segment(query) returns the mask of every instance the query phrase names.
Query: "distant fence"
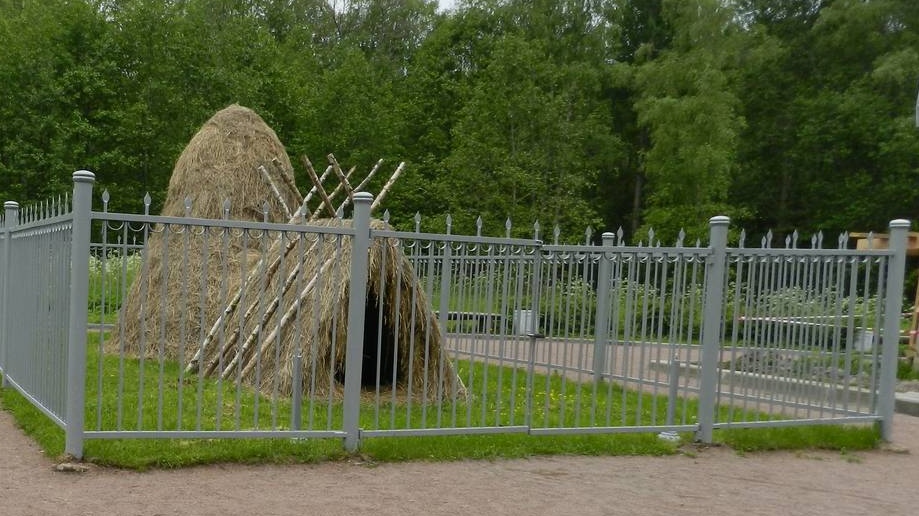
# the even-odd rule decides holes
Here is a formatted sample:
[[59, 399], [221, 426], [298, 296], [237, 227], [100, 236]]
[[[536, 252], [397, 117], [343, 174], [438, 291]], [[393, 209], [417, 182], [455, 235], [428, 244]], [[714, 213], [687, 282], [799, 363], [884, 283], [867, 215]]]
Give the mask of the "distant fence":
[[626, 245], [622, 234], [604, 234], [601, 245], [547, 244], [539, 240], [396, 231], [370, 217], [370, 195], [354, 194], [354, 220], [292, 224], [109, 213], [106, 193], [101, 211], [92, 211], [92, 173], [75, 172], [73, 198], [23, 208], [7, 201], [0, 233], [0, 362], [4, 385], [14, 387], [67, 432], [66, 452], [81, 457], [85, 439], [138, 438], [340, 438], [351, 451], [364, 439], [390, 436], [501, 433], [556, 434], [639, 432], [690, 432], [707, 443], [718, 428], [880, 422], [884, 439], [890, 437], [908, 221], [890, 222], [890, 249], [851, 250], [842, 238], [829, 250], [818, 235], [802, 250], [792, 238], [780, 249], [728, 245], [728, 218], [713, 217], [708, 246]]

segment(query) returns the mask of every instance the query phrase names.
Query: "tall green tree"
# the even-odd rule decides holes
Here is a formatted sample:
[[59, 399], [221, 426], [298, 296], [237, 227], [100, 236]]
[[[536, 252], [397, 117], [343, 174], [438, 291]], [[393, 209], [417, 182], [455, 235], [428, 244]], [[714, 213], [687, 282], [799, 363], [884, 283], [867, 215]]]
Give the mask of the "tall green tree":
[[818, 13], [807, 12], [781, 20], [781, 31], [768, 24], [760, 26], [770, 34], [773, 57], [745, 68], [742, 93], [748, 124], [739, 156], [744, 171], [732, 188], [736, 196], [746, 198], [754, 213], [752, 226], [762, 229], [770, 227], [785, 231], [795, 227], [816, 227], [829, 231], [882, 229], [891, 218], [911, 216], [919, 208], [911, 186], [916, 180], [919, 136], [913, 126], [916, 79], [916, 31], [919, 8], [914, 2], [891, 0], [859, 2], [841, 0], [822, 7]]
[[106, 127], [118, 116], [117, 63], [111, 56], [112, 31], [105, 21], [92, 7], [81, 2], [44, 0], [33, 2], [3, 2], [0, 7], [0, 82], [3, 91], [0, 112], [0, 192], [3, 198], [24, 201], [41, 199], [66, 192], [70, 187], [70, 173], [78, 168], [90, 168], [123, 158], [122, 150], [107, 141]]
[[736, 152], [740, 132], [744, 124], [732, 79], [735, 58], [744, 43], [744, 35], [736, 30], [734, 11], [718, 0], [665, 1], [665, 13], [674, 29], [673, 44], [658, 57], [638, 66], [636, 77], [638, 123], [649, 131], [651, 145], [644, 153], [644, 170], [649, 182], [649, 197], [643, 214], [644, 222], [665, 239], [674, 239], [681, 228], [693, 235], [704, 233], [707, 218], [716, 213], [730, 214], [735, 210], [727, 196], [736, 166]]

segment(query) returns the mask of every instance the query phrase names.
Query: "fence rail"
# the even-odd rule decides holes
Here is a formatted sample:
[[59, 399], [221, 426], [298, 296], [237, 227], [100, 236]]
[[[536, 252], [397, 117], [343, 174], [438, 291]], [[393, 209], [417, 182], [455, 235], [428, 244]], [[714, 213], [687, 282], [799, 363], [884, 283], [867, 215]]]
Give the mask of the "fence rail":
[[728, 218], [713, 217], [708, 246], [626, 246], [621, 235], [604, 234], [600, 245], [549, 245], [537, 240], [396, 231], [370, 216], [371, 196], [356, 193], [353, 219], [296, 224], [138, 215], [92, 210], [92, 174], [75, 172], [73, 199], [24, 208], [5, 202], [0, 235], [0, 366], [4, 384], [21, 392], [67, 432], [67, 452], [80, 457], [85, 439], [136, 438], [338, 438], [351, 451], [364, 439], [390, 436], [501, 433], [558, 434], [634, 432], [691, 432], [707, 443], [720, 428], [880, 422], [884, 438], [890, 438], [897, 348], [899, 330], [907, 221], [891, 221], [889, 250], [822, 249], [820, 239], [811, 240], [812, 249], [797, 249], [795, 238], [783, 249], [727, 246]]

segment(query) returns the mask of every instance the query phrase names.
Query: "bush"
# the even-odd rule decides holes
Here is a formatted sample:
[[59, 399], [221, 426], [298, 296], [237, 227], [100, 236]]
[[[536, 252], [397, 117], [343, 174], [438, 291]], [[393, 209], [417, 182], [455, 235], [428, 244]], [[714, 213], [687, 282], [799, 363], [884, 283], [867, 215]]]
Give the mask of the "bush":
[[90, 256], [89, 263], [89, 293], [88, 308], [91, 322], [113, 322], [121, 306], [124, 294], [128, 291], [142, 264], [142, 256], [138, 253], [123, 254], [116, 251], [112, 251], [103, 256]]

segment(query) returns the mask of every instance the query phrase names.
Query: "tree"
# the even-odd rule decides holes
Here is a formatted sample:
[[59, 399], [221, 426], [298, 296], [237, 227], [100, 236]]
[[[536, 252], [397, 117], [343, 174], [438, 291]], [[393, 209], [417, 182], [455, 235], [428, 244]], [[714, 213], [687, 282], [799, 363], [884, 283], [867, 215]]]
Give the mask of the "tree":
[[917, 206], [913, 188], [917, 167], [917, 134], [912, 125], [917, 47], [915, 32], [909, 29], [917, 26], [919, 9], [914, 2], [883, 0], [871, 3], [840, 1], [822, 7], [818, 14], [807, 12], [782, 20], [782, 31], [773, 31], [772, 25], [763, 26], [770, 34], [772, 53], [769, 59], [750, 64], [744, 71], [741, 92], [748, 124], [740, 153], [743, 170], [732, 191], [746, 199], [756, 215], [750, 222], [759, 229], [772, 228], [787, 232], [795, 227], [815, 227], [834, 232], [850, 229], [883, 228], [890, 219], [915, 213]]
[[737, 32], [733, 23], [734, 13], [716, 0], [695, 0], [691, 2], [666, 2], [665, 11], [675, 29], [673, 46], [658, 57], [639, 66], [636, 78], [638, 123], [649, 131], [651, 144], [644, 154], [644, 166], [651, 193], [644, 214], [645, 225], [652, 226], [663, 239], [674, 239], [682, 227], [692, 235], [703, 233], [709, 217], [718, 213], [731, 215], [734, 210], [727, 197], [735, 167], [736, 146], [744, 123], [738, 112], [739, 102], [733, 90], [731, 71], [734, 57], [743, 41], [743, 35]]

